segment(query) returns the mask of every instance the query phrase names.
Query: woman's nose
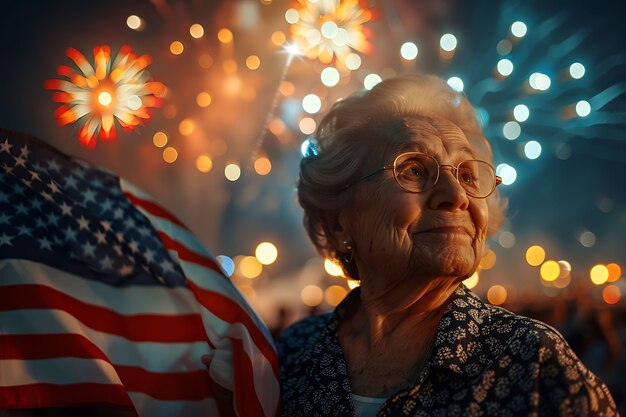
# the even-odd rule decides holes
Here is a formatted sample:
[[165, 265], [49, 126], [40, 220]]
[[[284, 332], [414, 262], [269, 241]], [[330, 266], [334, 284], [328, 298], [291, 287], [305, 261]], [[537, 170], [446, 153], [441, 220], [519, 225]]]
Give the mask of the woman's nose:
[[458, 210], [465, 210], [469, 205], [469, 199], [466, 192], [457, 180], [456, 173], [456, 168], [450, 165], [440, 165], [439, 177], [431, 193], [431, 197], [429, 203], [431, 209]]

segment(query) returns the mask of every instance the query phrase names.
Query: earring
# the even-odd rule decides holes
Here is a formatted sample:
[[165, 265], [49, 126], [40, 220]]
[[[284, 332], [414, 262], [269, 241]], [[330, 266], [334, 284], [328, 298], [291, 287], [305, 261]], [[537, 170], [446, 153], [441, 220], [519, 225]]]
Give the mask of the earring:
[[348, 240], [343, 240], [342, 243], [345, 247], [347, 251], [346, 253], [342, 253], [343, 260], [347, 263], [351, 263], [353, 259], [352, 245], [351, 244]]

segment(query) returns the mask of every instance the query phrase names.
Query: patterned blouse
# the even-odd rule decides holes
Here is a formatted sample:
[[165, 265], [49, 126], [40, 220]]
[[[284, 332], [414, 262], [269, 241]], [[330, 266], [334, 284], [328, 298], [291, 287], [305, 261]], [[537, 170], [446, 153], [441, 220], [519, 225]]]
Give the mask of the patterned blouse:
[[[541, 322], [514, 314], [504, 309], [484, 303], [464, 286], [460, 285], [452, 297], [440, 322], [429, 358], [415, 383], [389, 397], [377, 412], [378, 417], [397, 416], [617, 416], [616, 406], [606, 386], [583, 365], [560, 334], [553, 328]], [[284, 332], [278, 343], [281, 372], [282, 415], [290, 417], [303, 416], [354, 416], [351, 390], [347, 373], [347, 367], [338, 338], [338, 328], [350, 304], [360, 302], [360, 289], [356, 288], [332, 313], [307, 318], [293, 325]]]

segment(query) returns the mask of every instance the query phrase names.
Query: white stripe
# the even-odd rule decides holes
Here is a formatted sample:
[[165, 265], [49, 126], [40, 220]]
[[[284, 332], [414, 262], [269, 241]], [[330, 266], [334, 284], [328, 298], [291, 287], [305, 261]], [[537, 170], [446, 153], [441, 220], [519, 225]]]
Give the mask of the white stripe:
[[232, 343], [230, 339], [240, 339], [244, 349], [252, 364], [254, 385], [257, 396], [264, 410], [265, 416], [275, 416], [279, 395], [279, 383], [273, 372], [272, 366], [254, 342], [246, 327], [240, 323], [231, 324], [222, 320], [206, 308], [202, 307], [201, 312], [204, 322], [212, 325], [205, 326], [205, 330], [216, 347], [216, 363], [211, 365], [211, 376], [221, 385], [227, 387], [234, 387], [233, 373], [228, 374], [224, 372], [224, 362], [229, 358], [222, 352], [232, 352]]
[[216, 277], [217, 273], [211, 269], [195, 263], [182, 260], [180, 260], [180, 264], [187, 279], [191, 281], [203, 289], [209, 290], [220, 294], [238, 304], [241, 308], [257, 326], [268, 342], [273, 345], [273, 340], [271, 335], [261, 318], [257, 315], [256, 311], [252, 308], [231, 281], [226, 279], [215, 279], [220, 277]]
[[20, 310], [0, 312], [0, 321], [3, 335], [38, 335], [61, 334], [76, 334], [81, 335], [92, 342], [101, 349], [113, 364], [119, 365], [140, 367], [152, 372], [184, 372], [204, 369], [201, 359], [202, 355], [209, 353], [211, 349], [206, 342], [178, 343], [133, 342], [121, 337], [97, 331], [86, 326], [73, 316], [66, 312], [58, 310], [25, 310]]
[[169, 417], [173, 416], [206, 417], [217, 416], [219, 415], [216, 403], [214, 399], [206, 399], [195, 401], [167, 401], [155, 399], [143, 393], [135, 392], [128, 392], [129, 396], [138, 412], [140, 417]]
[[0, 286], [31, 284], [37, 284], [57, 289], [85, 303], [110, 309], [124, 315], [142, 314], [142, 313], [171, 315], [199, 313], [197, 303], [191, 290], [185, 287], [133, 286], [117, 287], [93, 280], [83, 278], [49, 266], [28, 260], [16, 259], [5, 259], [0, 261]]
[[97, 383], [123, 385], [122, 384], [113, 366], [104, 360], [73, 358], [58, 358], [54, 359], [22, 360], [0, 360], [1, 375], [0, 386], [15, 386], [40, 383], [62, 384], [61, 385], [80, 383]]
[[132, 183], [122, 178], [119, 178], [119, 183], [120, 187], [124, 193], [129, 193], [143, 200], [150, 201], [160, 206], [160, 204], [150, 195]]

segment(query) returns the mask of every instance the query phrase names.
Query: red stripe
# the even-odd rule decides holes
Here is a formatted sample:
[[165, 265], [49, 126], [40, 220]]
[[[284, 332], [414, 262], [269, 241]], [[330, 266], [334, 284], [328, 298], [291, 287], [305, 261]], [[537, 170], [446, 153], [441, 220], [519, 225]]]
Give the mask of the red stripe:
[[217, 272], [224, 277], [222, 270], [212, 259], [196, 253], [187, 248], [185, 245], [175, 240], [163, 232], [158, 232], [160, 238], [168, 250], [175, 250], [181, 259], [198, 264], [211, 269]]
[[233, 353], [234, 377], [235, 395], [234, 400], [234, 405], [237, 411], [238, 417], [249, 417], [264, 416], [265, 414], [258, 398], [258, 394], [255, 390], [253, 379], [254, 371], [251, 361], [243, 347], [241, 340], [236, 339], [232, 339]]
[[211, 387], [211, 381], [208, 370], [204, 369], [186, 372], [158, 373], [147, 371], [141, 368], [128, 366], [118, 366], [114, 366], [121, 380], [126, 388], [128, 392], [142, 392], [150, 396], [159, 400], [186, 400], [191, 401], [212, 398], [213, 394]]
[[0, 311], [30, 309], [55, 309], [67, 312], [92, 329], [121, 336], [133, 341], [176, 342], [186, 342], [207, 341], [200, 314], [188, 314], [170, 315], [148, 314], [123, 315], [103, 307], [87, 304], [53, 288], [41, 285], [13, 285], [1, 287], [0, 296]]
[[0, 409], [13, 409], [55, 407], [69, 407], [103, 405], [112, 405], [124, 408], [137, 414], [131, 400], [122, 386], [106, 384], [86, 383], [62, 385], [39, 383], [19, 386], [0, 387]]
[[[112, 364], [116, 371], [126, 390], [130, 392], [141, 392], [160, 400], [199, 400], [213, 397], [208, 370], [202, 369], [185, 372], [153, 372], [134, 366]], [[0, 359], [45, 359], [65, 357], [101, 359], [110, 363], [109, 359], [101, 349], [85, 337], [74, 334], [47, 334], [45, 335], [0, 335]], [[61, 380], [62, 375], [58, 375]]]
[[242, 308], [241, 306], [234, 301], [217, 292], [201, 288], [188, 279], [187, 283], [191, 288], [198, 301], [206, 308], [222, 320], [231, 323], [241, 323], [248, 331], [254, 343], [271, 365], [274, 374], [278, 379], [278, 361], [275, 349], [258, 327], [258, 326]]
[[151, 202], [152, 201], [142, 199], [126, 191], [124, 193], [131, 203], [144, 209], [150, 213], [154, 215], [159, 217], [164, 218], [177, 225], [185, 229], [187, 229], [183, 223], [170, 213], [155, 203]]

